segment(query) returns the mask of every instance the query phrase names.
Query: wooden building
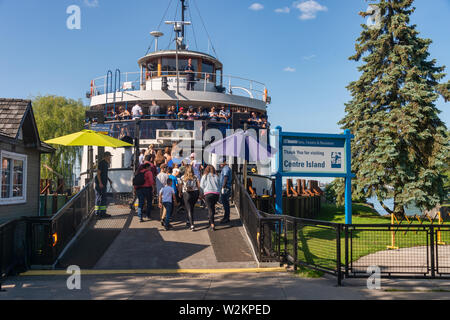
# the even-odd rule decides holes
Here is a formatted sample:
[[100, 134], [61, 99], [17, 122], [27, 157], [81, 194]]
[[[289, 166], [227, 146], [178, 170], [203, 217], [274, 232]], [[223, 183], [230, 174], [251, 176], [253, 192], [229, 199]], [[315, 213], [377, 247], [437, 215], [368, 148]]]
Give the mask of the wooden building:
[[0, 224], [10, 220], [24, 216], [39, 216], [40, 158], [41, 153], [50, 153], [54, 151], [52, 147], [40, 141], [39, 135], [30, 100], [14, 99], [4, 99], [0, 98], [0, 170], [1, 174], [0, 185]]

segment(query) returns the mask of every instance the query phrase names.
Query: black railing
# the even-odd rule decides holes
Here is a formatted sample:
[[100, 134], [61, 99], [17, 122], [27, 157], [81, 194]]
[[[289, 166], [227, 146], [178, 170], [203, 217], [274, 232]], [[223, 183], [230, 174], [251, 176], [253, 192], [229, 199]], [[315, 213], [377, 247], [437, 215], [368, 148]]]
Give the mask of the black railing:
[[275, 261], [292, 264], [295, 271], [299, 267], [306, 267], [336, 276], [338, 284], [345, 278], [369, 277], [375, 269], [381, 277], [398, 278], [402, 277], [417, 278], [450, 278], [450, 225], [436, 224], [425, 225], [356, 224], [348, 225], [282, 215], [271, 215], [258, 210], [237, 176], [234, 177], [234, 201], [250, 239], [259, 261]]
[[304, 266], [327, 273], [336, 275], [339, 286], [343, 278], [369, 277], [375, 268], [381, 277], [392, 278], [408, 277], [413, 278], [448, 278], [450, 274], [450, 225], [379, 225], [375, 224], [359, 225], [348, 225], [284, 216], [280, 216], [284, 225], [281, 243], [282, 247], [279, 253], [280, 259], [292, 264], [296, 270], [298, 266]]
[[279, 261], [281, 225], [279, 217], [266, 217], [265, 214], [257, 209], [253, 201], [244, 187], [241, 181], [241, 177], [234, 175], [233, 192], [233, 197], [235, 205], [239, 212], [243, 224], [246, 229], [250, 239], [253, 249], [257, 256], [258, 261], [263, 262]]
[[63, 207], [53, 216], [45, 219], [41, 218], [27, 218], [30, 225], [32, 238], [31, 245], [31, 265], [50, 265], [54, 264], [56, 260], [72, 239], [82, 225], [87, 219], [93, 211], [95, 203], [95, 196], [93, 183], [89, 183]]
[[49, 217], [24, 217], [10, 221], [4, 224], [0, 225], [0, 279], [8, 275], [27, 270], [32, 265], [53, 265], [55, 261], [89, 216], [93, 212], [95, 201], [95, 196], [92, 182], [90, 183], [77, 194], [53, 216]]
[[10, 274], [26, 270], [28, 263], [28, 248], [26, 239], [27, 239], [28, 230], [26, 221], [22, 219], [16, 219], [0, 225], [0, 281], [6, 276]]

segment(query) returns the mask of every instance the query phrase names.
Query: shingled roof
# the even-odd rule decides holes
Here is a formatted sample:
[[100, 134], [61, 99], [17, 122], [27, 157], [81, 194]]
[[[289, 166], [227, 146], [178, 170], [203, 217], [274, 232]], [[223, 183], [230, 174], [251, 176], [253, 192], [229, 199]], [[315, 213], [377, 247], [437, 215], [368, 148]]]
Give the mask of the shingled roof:
[[11, 138], [16, 138], [18, 134], [20, 127], [26, 111], [31, 101], [29, 100], [0, 98], [0, 133], [7, 136]]

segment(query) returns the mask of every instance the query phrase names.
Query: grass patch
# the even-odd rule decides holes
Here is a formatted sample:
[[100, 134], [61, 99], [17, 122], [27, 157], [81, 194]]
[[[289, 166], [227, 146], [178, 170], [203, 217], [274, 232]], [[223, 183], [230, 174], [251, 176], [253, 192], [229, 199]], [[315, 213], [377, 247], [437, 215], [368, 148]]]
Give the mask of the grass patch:
[[324, 272], [323, 272], [305, 267], [303, 266], [298, 266], [296, 272], [295, 270], [294, 275], [303, 278], [319, 278], [323, 276], [324, 274]]

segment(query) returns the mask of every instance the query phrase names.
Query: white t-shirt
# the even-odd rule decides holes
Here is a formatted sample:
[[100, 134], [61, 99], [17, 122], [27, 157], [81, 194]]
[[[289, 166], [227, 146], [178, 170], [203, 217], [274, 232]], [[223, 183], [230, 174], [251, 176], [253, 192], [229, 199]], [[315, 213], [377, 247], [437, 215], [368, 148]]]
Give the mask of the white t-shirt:
[[173, 188], [171, 186], [167, 186], [167, 184], [162, 190], [161, 188], [160, 195], [162, 195], [162, 202], [168, 202], [172, 203], [172, 197], [175, 193]]
[[137, 103], [134, 107], [133, 105], [132, 112], [132, 116], [135, 117], [140, 117], [142, 112], [142, 109]]

